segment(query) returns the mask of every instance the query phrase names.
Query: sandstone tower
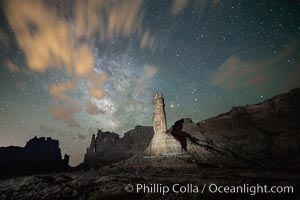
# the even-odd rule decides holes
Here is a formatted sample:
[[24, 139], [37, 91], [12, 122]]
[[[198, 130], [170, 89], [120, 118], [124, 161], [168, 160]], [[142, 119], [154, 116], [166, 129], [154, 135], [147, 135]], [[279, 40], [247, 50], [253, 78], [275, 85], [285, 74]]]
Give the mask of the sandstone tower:
[[153, 124], [154, 132], [157, 133], [163, 133], [167, 132], [166, 117], [165, 111], [164, 107], [165, 107], [164, 103], [164, 99], [162, 95], [163, 94], [157, 93], [153, 96], [153, 102], [152, 100], [153, 106]]
[[166, 117], [164, 101], [163, 95], [160, 93], [156, 93], [153, 97], [153, 124], [154, 134], [152, 139], [149, 145], [145, 151], [145, 154], [149, 156], [166, 156], [173, 155], [182, 154], [182, 148], [180, 142], [175, 139], [170, 133], [167, 133]]

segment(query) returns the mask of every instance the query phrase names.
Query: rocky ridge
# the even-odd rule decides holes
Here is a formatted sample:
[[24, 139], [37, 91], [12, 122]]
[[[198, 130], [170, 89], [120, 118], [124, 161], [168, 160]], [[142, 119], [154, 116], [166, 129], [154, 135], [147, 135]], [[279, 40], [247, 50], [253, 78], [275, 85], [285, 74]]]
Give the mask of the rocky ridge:
[[[260, 103], [252, 105], [242, 106], [232, 108], [229, 112], [195, 123], [189, 118], [185, 118], [177, 121], [167, 132], [173, 135], [181, 144], [183, 150], [198, 164], [219, 167], [242, 167], [265, 168], [283, 168], [300, 169], [300, 162], [298, 155], [300, 152], [300, 89], [295, 89], [287, 93], [279, 95]], [[124, 160], [133, 156], [142, 156], [144, 151], [151, 140], [153, 133], [152, 127], [145, 127], [139, 126], [125, 134], [124, 138], [118, 138], [113, 145], [107, 138], [114, 133], [103, 133], [99, 132], [97, 135], [97, 144], [101, 144], [99, 148], [109, 147], [109, 150], [97, 152], [98, 163], [107, 164]], [[106, 141], [105, 145], [102, 141]], [[111, 158], [118, 158], [113, 160]]]

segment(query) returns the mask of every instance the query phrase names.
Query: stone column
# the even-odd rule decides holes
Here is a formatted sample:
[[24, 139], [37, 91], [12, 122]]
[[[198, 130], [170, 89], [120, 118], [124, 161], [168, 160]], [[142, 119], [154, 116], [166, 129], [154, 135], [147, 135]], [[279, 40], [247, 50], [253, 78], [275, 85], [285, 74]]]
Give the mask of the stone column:
[[167, 132], [166, 117], [164, 101], [163, 95], [160, 93], [156, 93], [153, 97], [153, 122], [154, 132], [157, 133], [165, 133]]
[[173, 155], [177, 155], [182, 153], [182, 150], [180, 142], [175, 139], [171, 134], [167, 133], [166, 117], [164, 101], [163, 95], [159, 93], [156, 93], [153, 97], [153, 124], [154, 134], [152, 139], [150, 143], [146, 149], [144, 153], [149, 156], [162, 156], [166, 155], [168, 156]]

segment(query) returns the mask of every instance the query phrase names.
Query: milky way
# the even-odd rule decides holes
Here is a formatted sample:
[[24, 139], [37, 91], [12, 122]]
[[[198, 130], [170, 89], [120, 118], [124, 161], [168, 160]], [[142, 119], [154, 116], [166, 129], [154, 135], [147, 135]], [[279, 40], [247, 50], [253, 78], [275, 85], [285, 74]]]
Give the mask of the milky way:
[[190, 117], [196, 122], [227, 111], [234, 106], [256, 103], [299, 86], [300, 68], [300, 4], [296, 1], [263, 1], [259, 2], [236, 0], [225, 1], [221, 0], [209, 0], [141, 1], [137, 0], [119, 1], [100, 0], [80, 1], [22, 1], [9, 0], [1, 1], [0, 22], [0, 82], [0, 146], [17, 145], [23, 146], [31, 136], [48, 136], [59, 139], [63, 152], [71, 155], [71, 162], [75, 164], [80, 162], [91, 137], [97, 129], [116, 132], [121, 135], [137, 125], [152, 125], [152, 94], [161, 91], [165, 97], [168, 127], [180, 118]]

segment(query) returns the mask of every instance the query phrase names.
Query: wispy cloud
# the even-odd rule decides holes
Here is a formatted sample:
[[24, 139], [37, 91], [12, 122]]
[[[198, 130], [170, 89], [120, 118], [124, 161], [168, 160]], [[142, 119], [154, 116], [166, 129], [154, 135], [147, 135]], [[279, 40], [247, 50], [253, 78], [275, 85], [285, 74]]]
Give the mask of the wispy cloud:
[[172, 5], [171, 10], [173, 14], [176, 14], [182, 10], [186, 7], [189, 1], [190, 0], [174, 0], [173, 4]]
[[190, 4], [197, 10], [199, 14], [202, 14], [205, 9], [213, 9], [217, 8], [221, 1], [222, 0], [174, 0], [171, 6], [171, 10], [172, 14], [177, 14], [184, 10]]
[[143, 48], [147, 48], [152, 50], [156, 49], [156, 48], [158, 44], [158, 36], [154, 34], [150, 34], [150, 30], [148, 29], [147, 29], [142, 36], [140, 42], [140, 47]]
[[66, 98], [62, 103], [58, 105], [56, 104], [51, 104], [49, 108], [50, 113], [52, 113], [53, 117], [58, 120], [65, 122], [68, 126], [73, 127], [80, 127], [79, 123], [75, 120], [75, 115], [81, 111], [81, 109], [78, 105], [76, 101], [70, 98]]
[[105, 111], [101, 109], [94, 103], [93, 103], [91, 99], [87, 99], [86, 104], [86, 109], [87, 113], [91, 114], [92, 115], [104, 114], [105, 112]]
[[66, 91], [71, 90], [73, 89], [75, 85], [74, 82], [70, 81], [64, 81], [66, 82], [56, 83], [51, 85], [48, 89], [50, 93], [52, 96], [57, 98], [61, 100], [63, 100], [67, 98]]
[[21, 71], [19, 67], [14, 63], [10, 60], [9, 59], [5, 61], [4, 64], [4, 65], [10, 72], [15, 73], [21, 73]]
[[[299, 41], [295, 41], [273, 57], [259, 60], [257, 59], [243, 60], [237, 56], [234, 55], [225, 60], [223, 64], [215, 71], [213, 76], [212, 83], [215, 86], [221, 87], [228, 90], [234, 90], [246, 88], [263, 88], [263, 85], [268, 82], [273, 81], [274, 77], [270, 75], [270, 67], [271, 67], [284, 59], [288, 56], [295, 53], [298, 48], [299, 50]], [[292, 77], [295, 72], [292, 69], [291, 73]]]
[[94, 35], [97, 34], [102, 42], [109, 41], [113, 41], [121, 36], [127, 37], [136, 32], [141, 24], [143, 17], [142, 0], [130, 0], [118, 1], [96, 0], [89, 0], [88, 3], [84, 1], [76, 1], [75, 8], [75, 23], [76, 35], [79, 37], [85, 37], [89, 38]]

